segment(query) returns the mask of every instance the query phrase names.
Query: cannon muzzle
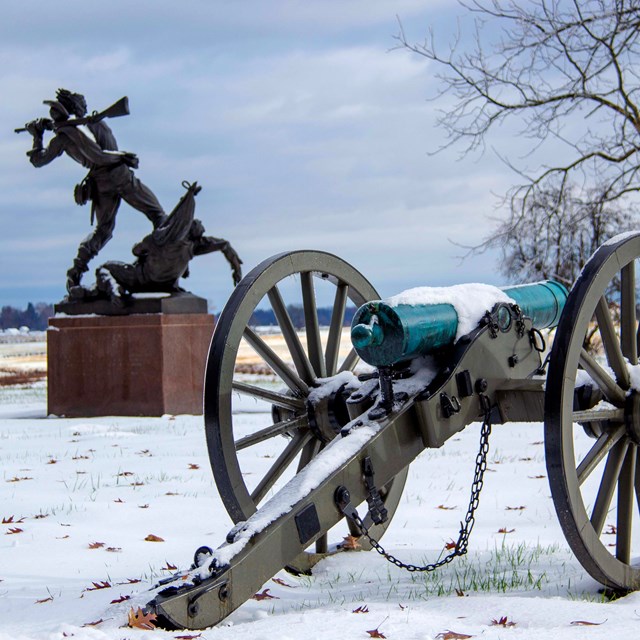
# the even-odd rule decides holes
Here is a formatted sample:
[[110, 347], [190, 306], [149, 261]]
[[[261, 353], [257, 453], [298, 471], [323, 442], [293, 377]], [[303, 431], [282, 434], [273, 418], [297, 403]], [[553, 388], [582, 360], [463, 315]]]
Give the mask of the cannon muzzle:
[[[558, 322], [568, 294], [564, 286], [554, 281], [544, 281], [537, 283], [501, 289], [484, 285], [462, 285], [451, 288], [452, 296], [467, 304], [470, 298], [478, 298], [478, 288], [482, 296], [475, 304], [477, 310], [484, 306], [475, 318], [470, 317], [468, 305], [436, 301], [439, 296], [432, 296], [433, 289], [415, 289], [385, 301], [371, 301], [358, 308], [352, 323], [351, 337], [354, 348], [364, 361], [374, 366], [388, 366], [432, 353], [441, 348], [452, 344], [463, 334], [475, 328], [483, 313], [499, 303], [516, 303], [524, 315], [531, 318], [534, 327], [541, 329], [555, 326]], [[448, 289], [441, 289], [445, 297]]]

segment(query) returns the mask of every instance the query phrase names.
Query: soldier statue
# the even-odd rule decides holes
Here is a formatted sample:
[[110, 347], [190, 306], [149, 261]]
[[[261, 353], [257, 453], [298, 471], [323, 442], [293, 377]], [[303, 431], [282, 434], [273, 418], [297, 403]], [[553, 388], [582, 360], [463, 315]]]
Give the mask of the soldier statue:
[[[153, 192], [136, 177], [132, 170], [138, 167], [138, 158], [134, 153], [118, 151], [116, 140], [109, 126], [104, 122], [104, 118], [129, 114], [127, 99], [123, 99], [104, 112], [88, 115], [84, 96], [59, 88], [55, 100], [43, 101], [50, 106], [50, 119], [38, 119], [27, 124], [24, 129], [33, 135], [33, 146], [28, 155], [33, 166], [42, 167], [64, 153], [89, 170], [87, 175], [75, 189], [75, 201], [82, 206], [91, 200], [91, 222], [96, 221], [96, 227], [90, 235], [80, 243], [76, 257], [67, 273], [67, 289], [71, 297], [76, 293], [83, 274], [88, 270], [88, 263], [111, 238], [115, 225], [117, 211], [122, 200], [145, 215], [157, 229], [167, 217]], [[52, 130], [54, 134], [45, 149], [43, 143], [44, 130]]]

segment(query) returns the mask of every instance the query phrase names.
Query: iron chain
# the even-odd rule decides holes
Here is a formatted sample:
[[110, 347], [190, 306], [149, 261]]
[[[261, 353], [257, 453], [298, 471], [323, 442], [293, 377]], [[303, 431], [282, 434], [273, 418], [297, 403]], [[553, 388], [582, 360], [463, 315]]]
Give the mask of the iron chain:
[[456, 557], [467, 554], [469, 538], [475, 522], [475, 512], [479, 504], [479, 499], [483, 486], [483, 480], [487, 465], [487, 457], [489, 449], [489, 438], [491, 433], [490, 410], [490, 403], [488, 397], [481, 394], [480, 399], [483, 406], [484, 415], [481, 430], [479, 451], [476, 457], [474, 479], [471, 488], [470, 500], [467, 512], [461, 526], [458, 539], [452, 552], [440, 560], [421, 566], [403, 562], [384, 549], [377, 540], [372, 537], [360, 516], [356, 513], [351, 517], [364, 536], [375, 550], [389, 562], [402, 569], [412, 572], [432, 572], [449, 563]]

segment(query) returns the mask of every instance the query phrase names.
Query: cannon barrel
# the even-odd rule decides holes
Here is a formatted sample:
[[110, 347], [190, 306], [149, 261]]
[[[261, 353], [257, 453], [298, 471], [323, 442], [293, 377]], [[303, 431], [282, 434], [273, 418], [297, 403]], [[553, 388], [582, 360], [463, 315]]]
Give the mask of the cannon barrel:
[[[523, 314], [531, 319], [533, 326], [539, 329], [554, 327], [558, 322], [568, 295], [566, 287], [554, 281], [544, 281], [536, 283], [501, 289], [484, 285], [462, 285], [450, 288], [453, 298], [457, 298], [462, 304], [437, 301], [438, 296], [433, 296], [433, 289], [414, 289], [384, 301], [371, 301], [361, 306], [357, 311], [352, 321], [351, 338], [355, 350], [364, 361], [373, 366], [388, 366], [432, 353], [438, 349], [453, 344], [460, 335], [472, 330], [480, 320], [484, 311], [489, 310], [497, 303], [514, 303], [519, 306]], [[476, 311], [481, 308], [480, 314], [474, 318], [470, 317], [469, 302], [475, 298]], [[478, 304], [478, 288], [481, 288], [480, 308]], [[447, 289], [440, 290], [446, 296]]]

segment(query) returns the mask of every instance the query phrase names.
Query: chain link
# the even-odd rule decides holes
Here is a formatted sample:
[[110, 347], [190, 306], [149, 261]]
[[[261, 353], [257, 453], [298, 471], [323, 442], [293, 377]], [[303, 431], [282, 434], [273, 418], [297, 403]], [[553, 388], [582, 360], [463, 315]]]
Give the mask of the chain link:
[[490, 404], [487, 396], [479, 395], [484, 411], [483, 423], [481, 428], [479, 452], [476, 457], [474, 478], [471, 488], [470, 503], [464, 520], [461, 524], [458, 540], [453, 551], [439, 561], [421, 566], [405, 563], [386, 551], [377, 540], [372, 537], [360, 516], [356, 512], [352, 518], [362, 534], [376, 551], [388, 561], [398, 567], [411, 572], [432, 572], [445, 565], [449, 564], [455, 557], [465, 555], [468, 549], [468, 541], [475, 522], [475, 512], [479, 504], [479, 499], [483, 486], [483, 479], [487, 466], [487, 457], [489, 449], [489, 438], [491, 433], [490, 410]]

